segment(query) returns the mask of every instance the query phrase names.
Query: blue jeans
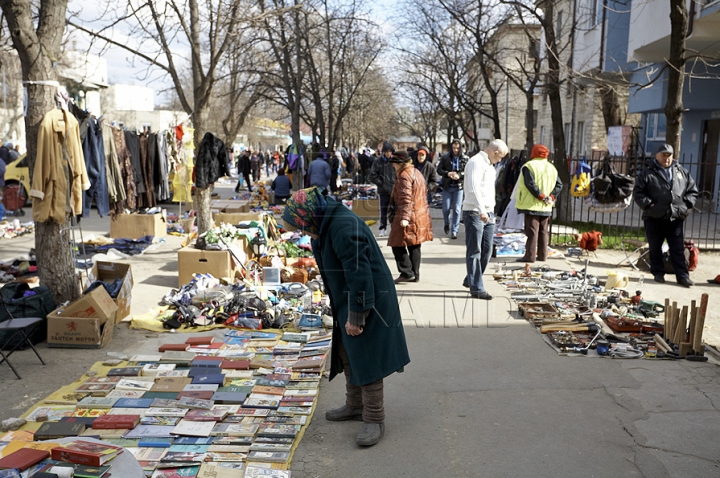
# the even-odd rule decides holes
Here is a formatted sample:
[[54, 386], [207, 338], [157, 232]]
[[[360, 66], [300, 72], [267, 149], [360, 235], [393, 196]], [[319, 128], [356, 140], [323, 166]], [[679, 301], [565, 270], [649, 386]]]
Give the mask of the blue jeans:
[[480, 219], [480, 213], [473, 211], [463, 211], [463, 219], [465, 227], [466, 259], [466, 266], [467, 274], [465, 280], [469, 287], [472, 294], [481, 292], [485, 292], [482, 276], [488, 265], [492, 252], [492, 244], [495, 228], [495, 218], [493, 213], [488, 213], [491, 219], [486, 223]]
[[[442, 191], [442, 205], [444, 224], [446, 225], [450, 225], [450, 231], [452, 235], [457, 235], [462, 211], [462, 206], [464, 194], [463, 190], [456, 186], [450, 186]], [[449, 219], [452, 211], [452, 221]]]

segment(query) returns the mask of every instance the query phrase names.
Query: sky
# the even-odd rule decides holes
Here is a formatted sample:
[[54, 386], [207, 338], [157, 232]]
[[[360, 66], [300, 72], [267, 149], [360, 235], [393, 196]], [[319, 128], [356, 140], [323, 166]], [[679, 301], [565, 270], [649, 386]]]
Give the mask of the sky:
[[[138, 58], [125, 49], [98, 41], [91, 43], [90, 36], [71, 27], [69, 31], [69, 41], [68, 48], [81, 51], [88, 51], [105, 59], [107, 63], [108, 75], [108, 83], [113, 84], [127, 84], [150, 87], [156, 90], [156, 104], [162, 103], [168, 97], [163, 95], [162, 91], [172, 89], [172, 80], [156, 68], [149, 67], [145, 61]], [[70, 0], [68, 7], [68, 15], [74, 15], [72, 21], [96, 31], [105, 24], [101, 21], [96, 20], [104, 17], [103, 1]], [[372, 10], [372, 18], [384, 28], [389, 27], [388, 20], [392, 15], [397, 2], [390, 0], [367, 0], [367, 4]], [[126, 29], [118, 27], [104, 33], [114, 41], [136, 48], [139, 42], [129, 34]], [[119, 0], [113, 5], [124, 5], [123, 0]], [[161, 4], [163, 0], [154, 0], [156, 4]], [[184, 54], [184, 50], [177, 53]]]

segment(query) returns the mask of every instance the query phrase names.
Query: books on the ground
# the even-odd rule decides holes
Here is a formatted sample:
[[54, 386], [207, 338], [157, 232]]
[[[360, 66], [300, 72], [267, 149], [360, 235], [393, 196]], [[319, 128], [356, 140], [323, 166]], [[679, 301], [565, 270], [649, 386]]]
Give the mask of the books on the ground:
[[137, 398], [119, 398], [112, 407], [117, 408], [149, 408], [153, 402], [153, 399]]
[[177, 394], [177, 400], [181, 399], [182, 397], [186, 397], [207, 400], [211, 400], [214, 393], [215, 392], [211, 390], [189, 391], [184, 390]]
[[104, 409], [108, 409], [112, 408], [119, 399], [112, 397], [101, 397], [87, 396], [81, 400], [77, 403], [76, 408], [87, 408]]
[[225, 378], [224, 374], [207, 374], [205, 375], [198, 375], [192, 378], [192, 384], [216, 384], [220, 386], [224, 385]]
[[250, 366], [250, 360], [226, 360], [221, 361], [221, 368], [231, 370], [249, 370]]
[[91, 437], [96, 438], [101, 440], [116, 439], [121, 438], [128, 432], [129, 428], [102, 429], [86, 428], [86, 430], [79, 436], [86, 437]]
[[219, 384], [187, 384], [182, 391], [210, 391], [215, 392], [219, 388]]
[[113, 415], [105, 415], [94, 420], [92, 426], [93, 429], [131, 429], [137, 426], [140, 421], [140, 414], [126, 415], [128, 414], [120, 415]]
[[[289, 452], [278, 452], [256, 451], [252, 451], [247, 455], [248, 462], [255, 461], [261, 462], [278, 463], [285, 463], [289, 460], [290, 454]], [[246, 477], [247, 475], [247, 468], [246, 470]]]
[[179, 406], [179, 400], [173, 399], [157, 398], [152, 400], [150, 408], [183, 408]]
[[243, 476], [242, 471], [245, 467], [245, 463], [235, 463], [241, 467], [237, 468], [232, 468], [225, 466], [228, 463], [216, 462], [206, 462], [202, 464], [196, 478], [236, 478], [239, 476]]
[[176, 351], [187, 351], [187, 349], [191, 346], [188, 344], [183, 343], [181, 344], [161, 344], [158, 350], [159, 352]]
[[213, 437], [213, 445], [224, 446], [248, 446], [253, 443], [254, 437], [248, 436], [229, 436], [225, 437]]
[[111, 469], [111, 465], [99, 466], [98, 467], [82, 465], [75, 465], [74, 470], [74, 478], [100, 478], [104, 476]]
[[44, 422], [34, 434], [35, 441], [39, 441], [55, 439], [76, 436], [80, 435], [84, 431], [86, 427], [84, 423], [64, 422]]
[[137, 390], [145, 391], [149, 391], [154, 387], [154, 382], [150, 381], [137, 380], [129, 379], [122, 379], [116, 386], [116, 390], [132, 390], [139, 391]]
[[143, 376], [157, 376], [159, 372], [168, 372], [174, 370], [177, 364], [169, 363], [150, 363], [143, 366]]
[[126, 376], [142, 376], [142, 367], [120, 367], [118, 368], [113, 368], [108, 371], [107, 375], [108, 377], [117, 376], [125, 377]]
[[231, 452], [207, 452], [207, 461], [220, 462], [233, 462], [231, 461], [240, 462], [245, 462], [247, 458], [247, 453]]
[[142, 439], [148, 437], [161, 437], [165, 438], [174, 437], [171, 433], [174, 430], [175, 426], [149, 425], [139, 425], [128, 431], [123, 437], [127, 439]]
[[9, 468], [15, 468], [21, 471], [23, 471], [50, 456], [49, 452], [45, 450], [26, 448], [22, 448], [22, 449], [12, 452], [0, 459], [0, 469]]
[[250, 451], [255, 451], [278, 452], [290, 452], [293, 444], [286, 444], [264, 443], [253, 443], [249, 448]]
[[175, 426], [172, 432], [173, 435], [192, 436], [209, 437], [215, 424], [215, 421], [194, 421], [183, 419]]
[[177, 351], [171, 350], [163, 353], [163, 355], [160, 360], [160, 362], [169, 363], [174, 363], [178, 365], [184, 364], [187, 365], [195, 358], [196, 354], [192, 352], [182, 351]]
[[215, 392], [212, 397], [212, 399], [215, 403], [224, 404], [243, 404], [247, 397], [247, 393], [227, 392]]
[[140, 439], [138, 445], [141, 447], [164, 448], [170, 447], [174, 443], [174, 438], [162, 437], [147, 437]]
[[169, 377], [188, 377], [189, 375], [189, 371], [188, 369], [178, 370], [174, 369], [176, 370], [163, 371], [159, 371], [155, 376], [156, 378]]
[[258, 429], [258, 425], [249, 425], [234, 423], [217, 423], [211, 431], [211, 436], [254, 436]]
[[106, 397], [121, 398], [143, 398], [144, 393], [147, 393], [142, 390], [113, 390], [107, 394]]
[[196, 421], [208, 421], [212, 422], [217, 421], [222, 421], [228, 413], [226, 410], [212, 410], [214, 409], [206, 410], [198, 409], [194, 409], [187, 412], [184, 418], [185, 420]]
[[260, 436], [291, 437], [295, 437], [300, 430], [301, 426], [299, 425], [270, 424], [270, 425], [261, 426], [258, 430], [257, 435]]
[[253, 394], [272, 395], [283, 395], [285, 391], [285, 387], [278, 387], [270, 386], [256, 385], [252, 391]]
[[141, 419], [140, 424], [145, 425], [154, 425], [175, 426], [182, 417], [153, 416], [142, 416]]
[[211, 409], [215, 403], [213, 400], [205, 400], [196, 398], [188, 397], [183, 396], [179, 398], [178, 403], [180, 407], [192, 409]]
[[191, 383], [191, 379], [183, 377], [163, 377], [161, 378], [157, 378], [152, 388], [152, 391], [159, 392], [178, 392], [183, 391], [184, 387]]
[[52, 448], [51, 453], [52, 459], [91, 466], [100, 466], [123, 452], [124, 448], [104, 443], [91, 442], [82, 440], [77, 440], [57, 447]]
[[156, 408], [155, 407], [147, 409], [145, 416], [159, 416], [180, 417], [184, 417], [188, 411], [188, 409], [182, 408]]
[[256, 466], [250, 463], [246, 467], [244, 477], [247, 478], [291, 478], [292, 475], [290, 470], [279, 470], [268, 468]]

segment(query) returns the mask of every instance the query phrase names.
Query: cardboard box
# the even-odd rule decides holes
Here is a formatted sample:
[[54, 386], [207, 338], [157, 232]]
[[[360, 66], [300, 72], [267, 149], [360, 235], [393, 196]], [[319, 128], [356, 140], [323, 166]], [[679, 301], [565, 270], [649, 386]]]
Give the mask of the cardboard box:
[[245, 201], [229, 200], [226, 205], [222, 212], [231, 213], [246, 213], [250, 212], [249, 204]]
[[118, 307], [110, 296], [103, 287], [98, 287], [65, 307], [61, 307], [63, 317], [82, 318], [97, 318], [103, 323], [109, 321], [114, 324], [116, 314]]
[[120, 214], [115, 219], [110, 221], [110, 238], [122, 238], [137, 239], [144, 236], [165, 237], [167, 233], [167, 229], [166, 222], [162, 214]]
[[244, 221], [256, 221], [261, 222], [263, 214], [261, 213], [229, 213], [225, 212], [223, 213], [214, 213], [213, 218], [215, 225], [218, 226], [223, 223], [227, 223], [229, 224], [236, 225]]
[[96, 348], [103, 348], [112, 338], [117, 307], [104, 288], [99, 287], [80, 298], [67, 306], [56, 309], [47, 316], [47, 341], [49, 347]]
[[353, 212], [363, 219], [366, 220], [379, 220], [379, 199], [368, 199], [364, 200], [360, 199], [353, 199]]
[[47, 341], [49, 347], [80, 348], [101, 348], [108, 344], [112, 339], [114, 326], [112, 321], [105, 322], [98, 318], [82, 318], [64, 317], [58, 314], [56, 310], [47, 316]]
[[119, 263], [98, 261], [88, 273], [88, 280], [85, 287], [87, 287], [96, 280], [107, 282], [112, 282], [117, 279], [122, 279], [122, 288], [114, 301], [118, 308], [115, 318], [115, 323], [118, 323], [131, 313], [132, 290], [134, 283], [131, 265]]
[[[209, 273], [217, 278], [234, 278], [238, 271], [229, 251], [225, 250], [219, 251], [208, 251], [187, 247], [178, 251], [178, 283], [179, 287], [191, 281], [194, 273], [199, 274]], [[240, 245], [241, 250], [244, 247]]]

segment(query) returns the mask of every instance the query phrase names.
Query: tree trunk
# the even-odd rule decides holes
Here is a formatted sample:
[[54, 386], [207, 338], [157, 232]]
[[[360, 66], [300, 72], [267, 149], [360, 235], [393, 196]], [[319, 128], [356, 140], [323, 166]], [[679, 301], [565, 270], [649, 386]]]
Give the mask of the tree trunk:
[[670, 52], [668, 60], [669, 65], [667, 99], [665, 107], [665, 114], [667, 119], [666, 142], [672, 146], [675, 152], [675, 157], [678, 157], [681, 144], [681, 139], [683, 104], [682, 96], [684, 83], [685, 55], [685, 42], [688, 25], [688, 14], [685, 0], [670, 0], [671, 9], [670, 14], [671, 23]]
[[599, 88], [599, 92], [601, 96], [601, 105], [606, 133], [611, 126], [621, 126], [623, 121], [619, 99], [617, 93], [613, 87], [606, 85], [601, 85]]
[[[59, 56], [61, 42], [65, 24], [67, 0], [43, 0], [39, 11], [38, 26], [36, 31], [30, 0], [0, 0], [0, 6], [6, 19], [12, 40], [21, 62], [23, 82], [43, 82], [57, 80], [52, 65]], [[68, 231], [60, 232], [68, 226], [67, 220], [61, 225], [48, 220], [47, 222], [36, 222], [35, 245], [40, 283], [49, 287], [57, 303], [76, 299], [79, 295], [71, 253], [73, 249]], [[28, 104], [25, 119], [29, 173], [32, 180], [37, 152], [37, 141], [39, 126], [47, 112], [56, 107], [54, 98], [57, 88], [51, 85], [27, 84]]]
[[534, 119], [534, 88], [530, 88], [525, 92], [526, 98], [526, 142], [525, 147], [526, 151], [530, 152], [534, 143], [533, 125]]
[[[197, 215], [197, 220], [198, 234], [201, 234], [213, 228], [214, 226], [210, 205], [211, 195], [213, 188], [212, 184], [205, 188], [196, 187], [195, 192], [195, 196], [193, 199], [194, 205]], [[202, 140], [207, 130], [207, 121], [209, 114], [208, 107], [197, 105], [193, 116], [194, 136], [194, 142], [196, 146], [196, 156]]]

